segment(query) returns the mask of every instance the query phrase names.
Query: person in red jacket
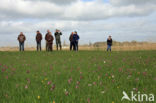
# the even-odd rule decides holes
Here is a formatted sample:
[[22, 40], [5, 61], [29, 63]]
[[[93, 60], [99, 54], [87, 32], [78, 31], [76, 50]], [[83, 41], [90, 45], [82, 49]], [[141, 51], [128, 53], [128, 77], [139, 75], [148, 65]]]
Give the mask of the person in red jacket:
[[37, 51], [40, 50], [41, 52], [41, 46], [42, 34], [41, 35], [40, 31], [35, 32], [37, 33], [36, 36], [37, 47]]
[[54, 39], [51, 32], [50, 32], [46, 35], [45, 39], [47, 43], [47, 51], [53, 51], [53, 41]]
[[25, 34], [24, 36], [23, 32], [19, 32], [21, 33], [19, 34], [17, 39], [19, 42], [19, 51], [24, 51], [24, 43], [26, 39]]

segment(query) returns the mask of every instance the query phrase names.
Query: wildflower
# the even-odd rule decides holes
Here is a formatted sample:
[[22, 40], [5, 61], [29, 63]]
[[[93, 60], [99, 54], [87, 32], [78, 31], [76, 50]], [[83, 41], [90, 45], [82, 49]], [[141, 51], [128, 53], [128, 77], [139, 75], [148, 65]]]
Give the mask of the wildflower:
[[92, 86], [92, 84], [88, 84], [88, 86]]
[[104, 65], [106, 62], [107, 61], [104, 61]]
[[55, 88], [55, 85], [54, 83], [50, 89], [52, 92]]
[[44, 83], [43, 79], [41, 82]]
[[139, 80], [139, 78], [136, 78], [136, 82], [140, 81]]
[[26, 73], [29, 74], [30, 72], [28, 69]]
[[115, 103], [113, 100], [112, 103]]
[[143, 75], [146, 76], [147, 74], [147, 72], [143, 72]]
[[102, 94], [106, 93], [104, 92], [106, 91], [101, 91]]
[[39, 96], [36, 98], [40, 99], [40, 96]]
[[83, 76], [80, 76], [80, 79], [83, 79]]
[[49, 80], [47, 84], [49, 85], [53, 82], [50, 81]]
[[76, 87], [76, 89], [80, 87], [77, 85], [76, 85], [75, 89]]
[[68, 90], [67, 92], [66, 90], [65, 95], [68, 96], [69, 94]]
[[28, 85], [25, 85], [25, 89], [29, 88], [28, 87]]
[[81, 84], [79, 83], [81, 82], [77, 81], [77, 85]]
[[46, 77], [45, 80], [48, 80]]
[[55, 103], [55, 101], [54, 101], [51, 103]]
[[7, 76], [4, 78], [8, 79], [8, 76]]
[[90, 103], [90, 98], [87, 99], [88, 103]]
[[68, 78], [68, 83], [71, 84], [72, 78], [70, 78], [69, 80]]
[[30, 80], [31, 79], [27, 78], [27, 83], [30, 84]]
[[93, 85], [96, 85], [96, 82], [93, 82]]
[[114, 75], [112, 75], [112, 78], [114, 78]]

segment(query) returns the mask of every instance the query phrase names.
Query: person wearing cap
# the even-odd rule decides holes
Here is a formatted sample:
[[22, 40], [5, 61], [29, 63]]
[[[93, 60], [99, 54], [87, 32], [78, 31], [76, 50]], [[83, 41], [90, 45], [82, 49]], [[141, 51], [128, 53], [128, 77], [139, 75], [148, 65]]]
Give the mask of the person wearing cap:
[[55, 36], [56, 44], [56, 48], [58, 51], [58, 45], [60, 47], [60, 51], [62, 49], [61, 42], [61, 38], [60, 37], [62, 34], [62, 32], [59, 32], [61, 31], [56, 29]]
[[39, 30], [38, 32], [37, 30], [36, 35], [36, 39], [37, 47], [37, 51], [40, 50], [41, 52], [41, 45], [42, 35]]
[[112, 39], [110, 35], [107, 40], [107, 51], [109, 51], [110, 50], [111, 52], [111, 48], [113, 40]]

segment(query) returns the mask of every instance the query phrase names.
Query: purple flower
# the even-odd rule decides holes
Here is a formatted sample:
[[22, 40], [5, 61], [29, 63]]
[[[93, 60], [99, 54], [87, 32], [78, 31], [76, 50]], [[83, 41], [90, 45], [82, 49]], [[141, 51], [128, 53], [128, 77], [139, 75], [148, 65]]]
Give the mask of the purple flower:
[[47, 84], [49, 85], [53, 82], [50, 81], [49, 80]]
[[29, 88], [28, 87], [28, 85], [25, 85], [25, 89]]

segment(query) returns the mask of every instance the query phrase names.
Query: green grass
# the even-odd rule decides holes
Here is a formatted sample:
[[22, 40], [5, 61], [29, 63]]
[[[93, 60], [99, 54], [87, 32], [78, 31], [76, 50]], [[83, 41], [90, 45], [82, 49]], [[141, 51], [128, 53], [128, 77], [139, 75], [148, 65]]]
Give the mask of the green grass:
[[[136, 94], [138, 90], [142, 93], [150, 94], [151, 93], [156, 94], [156, 51], [136, 51], [130, 52], [126, 51], [118, 52], [91, 51], [81, 51], [77, 52], [61, 51], [55, 52], [0, 52], [0, 103], [53, 103], [54, 100], [57, 103], [133, 103], [126, 100], [120, 102], [123, 95], [122, 92], [125, 91], [130, 95], [130, 91], [134, 91]], [[49, 80], [49, 85], [47, 84]], [[52, 82], [50, 85], [50, 81]], [[40, 98], [37, 97], [40, 96]]]

